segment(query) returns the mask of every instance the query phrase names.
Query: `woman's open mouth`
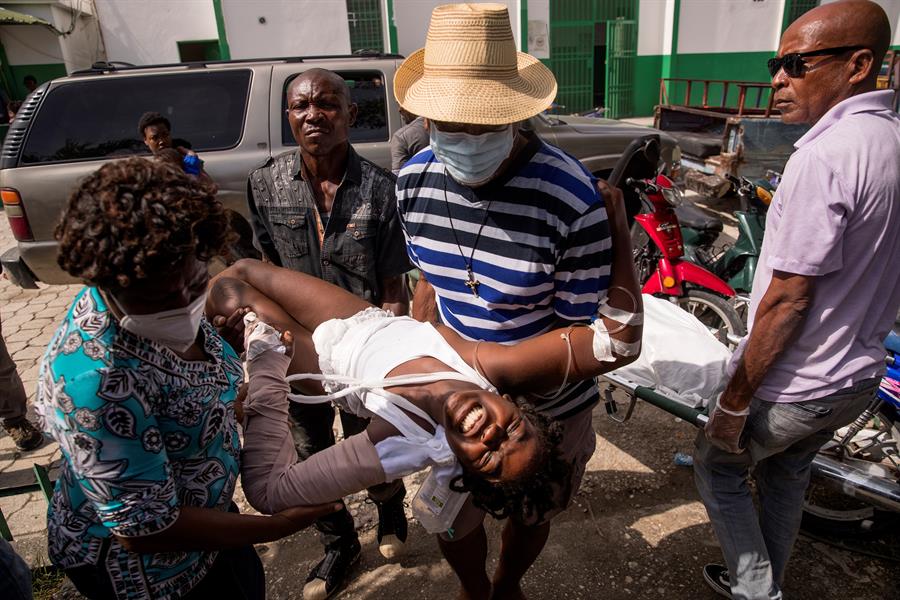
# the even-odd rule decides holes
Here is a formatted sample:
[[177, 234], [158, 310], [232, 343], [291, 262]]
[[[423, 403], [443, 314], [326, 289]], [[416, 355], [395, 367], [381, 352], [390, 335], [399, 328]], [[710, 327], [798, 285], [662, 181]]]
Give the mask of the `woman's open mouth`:
[[463, 434], [468, 434], [474, 427], [483, 418], [485, 411], [480, 405], [476, 405], [467, 411], [461, 421], [460, 425], [460, 429]]
[[448, 400], [447, 409], [448, 421], [454, 430], [465, 436], [477, 435], [487, 418], [487, 412], [478, 400], [476, 395], [465, 393], [461, 394], [455, 394]]

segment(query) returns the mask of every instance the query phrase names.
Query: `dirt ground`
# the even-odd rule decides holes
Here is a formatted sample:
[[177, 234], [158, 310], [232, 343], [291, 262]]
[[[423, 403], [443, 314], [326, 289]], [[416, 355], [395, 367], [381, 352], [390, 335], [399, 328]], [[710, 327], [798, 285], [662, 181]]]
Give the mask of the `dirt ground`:
[[[575, 505], [556, 519], [546, 548], [524, 579], [524, 591], [531, 600], [613, 600], [633, 598], [677, 600], [712, 600], [719, 597], [702, 582], [701, 569], [705, 563], [720, 560], [720, 551], [694, 487], [691, 468], [673, 465], [675, 452], [691, 452], [694, 428], [649, 405], [639, 404], [631, 421], [622, 426], [607, 419], [602, 405], [594, 409], [594, 426], [599, 441]], [[406, 558], [393, 565], [381, 558], [375, 542], [375, 509], [359, 494], [347, 499], [359, 529], [364, 549], [353, 580], [336, 598], [343, 600], [365, 600], [425, 598], [438, 599], [457, 597], [457, 581], [441, 557], [435, 542], [418, 524], [411, 523]], [[787, 600], [900, 600], [900, 578], [896, 577], [897, 563], [852, 552], [801, 535], [787, 572], [784, 590]], [[267, 572], [268, 598], [275, 600], [301, 599], [305, 576], [321, 557], [321, 547], [309, 529], [278, 542], [257, 547]], [[887, 543], [897, 556], [899, 535], [858, 544], [863, 551], [884, 552]], [[491, 541], [490, 567], [495, 566], [501, 524], [488, 519], [488, 534]], [[63, 600], [81, 598], [67, 582], [58, 593], [42, 596]], [[407, 488], [415, 491], [418, 478], [407, 479]], [[240, 501], [242, 511], [253, 510]]]
[[[639, 404], [631, 421], [622, 426], [608, 419], [602, 405], [594, 409], [594, 426], [599, 441], [575, 505], [556, 519], [545, 551], [526, 576], [523, 590], [531, 599], [595, 599], [644, 598], [680, 600], [711, 600], [717, 596], [703, 583], [700, 570], [705, 563], [720, 560], [720, 552], [703, 507], [694, 488], [691, 468], [673, 465], [674, 452], [690, 452], [695, 432], [691, 426], [649, 405]], [[459, 587], [448, 566], [442, 561], [434, 540], [416, 524], [411, 524], [407, 557], [398, 564], [388, 564], [379, 554], [375, 543], [374, 508], [358, 496], [348, 501], [360, 528], [364, 551], [354, 580], [339, 597], [343, 599], [420, 598], [454, 598]], [[896, 577], [897, 564], [840, 549], [802, 536], [797, 545], [785, 579], [785, 597], [792, 600], [879, 600], [900, 599], [900, 578]], [[258, 548], [267, 570], [269, 597], [276, 599], [300, 598], [305, 576], [322, 554], [313, 532], [305, 531], [288, 539]], [[488, 529], [491, 542], [491, 567], [495, 564], [501, 524], [491, 521]]]

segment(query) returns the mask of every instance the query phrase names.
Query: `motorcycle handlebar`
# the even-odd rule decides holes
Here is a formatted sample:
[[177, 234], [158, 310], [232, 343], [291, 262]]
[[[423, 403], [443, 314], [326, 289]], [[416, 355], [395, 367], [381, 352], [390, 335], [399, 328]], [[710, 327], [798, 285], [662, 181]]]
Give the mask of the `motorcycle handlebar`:
[[632, 187], [640, 191], [655, 191], [658, 189], [655, 184], [647, 180], [641, 180], [628, 177], [625, 181], [625, 185]]
[[736, 192], [740, 195], [747, 195], [751, 196], [755, 195], [756, 185], [748, 179], [744, 177], [737, 177], [726, 173], [725, 176], [726, 180], [734, 186]]
[[638, 191], [638, 197], [643, 208], [646, 210], [653, 211], [653, 206], [646, 196], [647, 193], [657, 193], [660, 191], [658, 186], [654, 183], [648, 180], [641, 180], [628, 177], [624, 182], [627, 187], [632, 187]]

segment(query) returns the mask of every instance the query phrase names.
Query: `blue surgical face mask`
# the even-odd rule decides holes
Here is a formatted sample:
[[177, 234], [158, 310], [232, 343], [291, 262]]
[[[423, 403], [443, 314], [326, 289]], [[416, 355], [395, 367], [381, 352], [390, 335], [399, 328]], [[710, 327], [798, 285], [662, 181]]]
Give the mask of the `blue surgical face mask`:
[[476, 187], [485, 183], [493, 177], [503, 162], [510, 154], [515, 140], [515, 130], [512, 124], [502, 130], [488, 132], [476, 135], [462, 132], [441, 132], [433, 124], [430, 128], [430, 137], [431, 149], [447, 170], [453, 179], [459, 183], [469, 187]]

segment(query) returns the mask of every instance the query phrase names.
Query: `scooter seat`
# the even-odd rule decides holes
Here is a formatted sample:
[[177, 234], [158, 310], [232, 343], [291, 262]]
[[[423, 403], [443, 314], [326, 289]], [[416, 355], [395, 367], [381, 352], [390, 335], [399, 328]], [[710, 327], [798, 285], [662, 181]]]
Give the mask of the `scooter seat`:
[[709, 215], [695, 206], [690, 204], [684, 204], [675, 208], [676, 215], [681, 225], [700, 231], [721, 232], [723, 229], [723, 223], [719, 218]]

